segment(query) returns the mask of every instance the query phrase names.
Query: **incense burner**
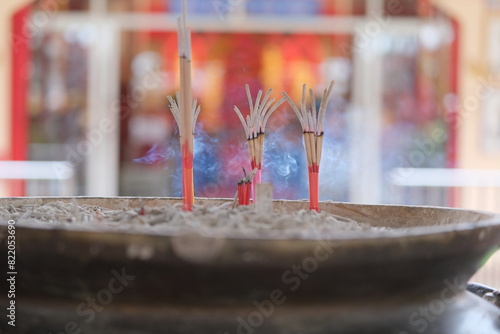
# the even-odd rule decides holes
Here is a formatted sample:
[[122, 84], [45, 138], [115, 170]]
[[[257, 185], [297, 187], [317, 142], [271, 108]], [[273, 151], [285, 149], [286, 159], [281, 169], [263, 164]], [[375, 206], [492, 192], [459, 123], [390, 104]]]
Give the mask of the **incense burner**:
[[[377, 226], [391, 228], [395, 231], [382, 236], [372, 233], [288, 236], [273, 235], [256, 238], [236, 233], [230, 236], [208, 237], [193, 233], [166, 234], [161, 232], [139, 233], [131, 231], [114, 231], [106, 228], [56, 227], [43, 229], [18, 225], [16, 231], [17, 294], [16, 333], [98, 333], [319, 333], [392, 333], [489, 334], [500, 333], [500, 309], [465, 290], [467, 281], [500, 244], [500, 217], [490, 213], [442, 208], [322, 203], [320, 209]], [[123, 207], [159, 206], [181, 200], [162, 198], [78, 198], [79, 203], [110, 208]], [[48, 198], [13, 198], [0, 200], [0, 204], [17, 206], [54, 201]], [[274, 208], [307, 209], [310, 203], [274, 201]], [[0, 241], [3, 245], [7, 237], [7, 222], [0, 224]], [[228, 200], [195, 200], [207, 205], [218, 205]], [[0, 307], [8, 307], [3, 293], [0, 298]], [[0, 330], [6, 331], [9, 327], [2, 321]], [[4, 280], [0, 285], [2, 291], [8, 291]], [[72, 198], [57, 199], [71, 202]]]

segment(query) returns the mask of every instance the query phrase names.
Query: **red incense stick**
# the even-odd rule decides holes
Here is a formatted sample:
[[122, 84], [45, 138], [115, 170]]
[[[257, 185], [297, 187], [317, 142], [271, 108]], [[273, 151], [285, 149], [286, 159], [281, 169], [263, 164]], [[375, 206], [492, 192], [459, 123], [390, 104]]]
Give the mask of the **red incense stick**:
[[182, 128], [183, 128], [181, 140], [182, 164], [183, 190], [183, 209], [186, 211], [191, 211], [194, 200], [193, 186], [193, 151], [194, 137], [192, 132], [193, 116], [191, 109], [192, 94], [191, 79], [191, 53], [190, 32], [186, 27], [186, 2], [184, 0], [182, 4], [182, 15], [179, 21], [179, 53], [180, 69], [181, 103], [180, 107]]
[[257, 168], [254, 169], [251, 173], [247, 175], [244, 167], [243, 169], [244, 177], [238, 181], [238, 191], [237, 196], [239, 205], [250, 205], [251, 193], [253, 182], [251, 181], [255, 178], [254, 177], [257, 172]]
[[314, 210], [319, 212], [319, 173], [314, 171], [311, 169], [309, 169], [309, 176], [310, 206], [310, 210]]
[[245, 184], [245, 205], [250, 205], [250, 201], [252, 186], [253, 183], [250, 181], [246, 181]]
[[267, 122], [272, 113], [285, 101], [285, 97], [281, 99], [273, 105], [275, 99], [269, 99], [272, 89], [269, 89], [261, 101], [263, 91], [259, 89], [255, 102], [253, 101], [249, 87], [248, 83], [245, 87], [249, 105], [249, 114], [245, 118], [237, 106], [233, 107], [243, 126], [247, 140], [248, 148], [252, 170], [257, 169], [254, 182], [251, 182], [251, 197], [255, 200], [255, 192], [254, 185], [261, 182], [262, 168], [264, 145], [264, 134]]
[[241, 179], [238, 183], [238, 204], [240, 205], [244, 205], [245, 201], [245, 198], [244, 198], [246, 191], [245, 193], [244, 186], [244, 181], [242, 180]]
[[189, 150], [189, 144], [186, 140], [181, 146], [182, 158], [182, 168], [183, 190], [183, 211], [192, 211], [192, 206], [194, 202], [194, 194], [193, 171], [193, 155], [192, 150]]
[[314, 95], [312, 89], [309, 90], [311, 107], [311, 111], [306, 109], [306, 96], [307, 88], [305, 84], [303, 86], [302, 98], [300, 108], [300, 110], [291, 99], [284, 91], [283, 94], [296, 114], [302, 126], [304, 139], [304, 143], [308, 165], [309, 184], [310, 210], [314, 210], [319, 212], [319, 169], [322, 151], [324, 130], [324, 119], [328, 102], [333, 88], [334, 82], [332, 81], [328, 89], [324, 90], [319, 110], [317, 108]]
[[180, 70], [180, 92], [177, 92], [175, 102], [169, 95], [170, 108], [175, 119], [179, 127], [182, 162], [183, 207], [184, 211], [191, 211], [194, 200], [193, 163], [194, 139], [194, 129], [197, 118], [200, 112], [200, 106], [197, 106], [197, 100], [192, 98], [191, 69], [191, 33], [186, 27], [187, 12], [186, 7], [186, 0], [182, 1], [182, 14], [178, 21], [178, 42]]
[[[194, 200], [193, 164], [194, 154], [193, 156], [194, 132], [195, 124], [201, 110], [201, 106], [197, 105], [197, 100], [194, 99], [191, 110], [191, 120], [187, 120], [193, 123], [189, 128], [182, 126], [186, 122], [185, 117], [182, 116], [179, 105], [182, 105], [182, 96], [178, 91], [176, 94], [176, 100], [169, 96], [170, 108], [173, 115], [179, 127], [180, 137], [180, 142], [182, 161], [182, 174], [183, 196], [183, 209], [186, 211], [191, 211]], [[185, 132], [190, 135], [186, 137]]]

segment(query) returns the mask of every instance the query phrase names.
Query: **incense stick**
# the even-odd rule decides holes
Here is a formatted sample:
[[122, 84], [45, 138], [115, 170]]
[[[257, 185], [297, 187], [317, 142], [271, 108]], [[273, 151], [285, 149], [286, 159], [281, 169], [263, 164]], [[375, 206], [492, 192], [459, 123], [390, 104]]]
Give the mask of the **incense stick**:
[[253, 180], [258, 170], [256, 167], [251, 173], [247, 175], [246, 172], [245, 168], [243, 168], [244, 177], [239, 180], [238, 183], [238, 189], [235, 198], [238, 198], [238, 204], [241, 205], [250, 205], [250, 200], [251, 190], [253, 183], [254, 185]]
[[194, 133], [196, 120], [201, 110], [201, 106], [197, 106], [197, 100], [192, 98], [191, 65], [191, 31], [186, 27], [187, 17], [187, 11], [186, 0], [182, 0], [182, 14], [178, 19], [178, 45], [180, 69], [180, 92], [176, 92], [176, 98], [175, 102], [169, 95], [170, 109], [179, 128], [182, 163], [183, 204], [183, 209], [191, 212], [194, 199], [193, 165]]
[[314, 210], [319, 212], [319, 168], [321, 160], [324, 135], [324, 120], [328, 103], [334, 86], [334, 81], [332, 81], [327, 89], [323, 90], [320, 106], [318, 111], [314, 95], [312, 88], [309, 90], [311, 110], [307, 110], [306, 103], [307, 87], [305, 83], [303, 86], [300, 110], [286, 92], [282, 93], [294, 111], [301, 125], [303, 132], [306, 155], [308, 166], [310, 201], [310, 210]]
[[[265, 129], [270, 116], [285, 100], [285, 97], [275, 103], [275, 99], [269, 99], [273, 89], [269, 89], [262, 99], [263, 92], [260, 89], [254, 103], [248, 83], [245, 87], [247, 97], [249, 105], [249, 113], [245, 118], [237, 106], [233, 107], [243, 126], [247, 140], [251, 169], [257, 169], [255, 177], [255, 181], [253, 184], [261, 182], [262, 174], [262, 167], [264, 147]], [[253, 185], [252, 188], [252, 196], [255, 201], [255, 193]]]
[[194, 202], [193, 161], [193, 154], [194, 138], [192, 130], [193, 126], [193, 113], [191, 109], [192, 94], [191, 75], [191, 33], [186, 27], [187, 14], [186, 7], [186, 0], [183, 0], [183, 11], [182, 15], [183, 19], [184, 45], [184, 54], [180, 54], [180, 65], [181, 71], [180, 75], [181, 91], [182, 100], [181, 98], [182, 111], [181, 116], [183, 120], [182, 123], [184, 130], [185, 137], [181, 146], [184, 146], [183, 165], [184, 193], [184, 205], [183, 207], [185, 211], [191, 211]]
[[[191, 211], [194, 200], [193, 168], [193, 145], [186, 142], [185, 138], [189, 137], [193, 138], [192, 143], [194, 143], [194, 134], [196, 121], [201, 111], [201, 106], [197, 104], [197, 99], [194, 99], [191, 110], [192, 118], [192, 123], [188, 128], [184, 127], [185, 121], [180, 110], [181, 100], [180, 93], [176, 91], [176, 101], [170, 96], [167, 97], [170, 104], [170, 109], [179, 128], [180, 142], [182, 161], [182, 172], [183, 196], [184, 210]], [[184, 135], [188, 132], [188, 136]], [[188, 150], [190, 146], [192, 150]]]

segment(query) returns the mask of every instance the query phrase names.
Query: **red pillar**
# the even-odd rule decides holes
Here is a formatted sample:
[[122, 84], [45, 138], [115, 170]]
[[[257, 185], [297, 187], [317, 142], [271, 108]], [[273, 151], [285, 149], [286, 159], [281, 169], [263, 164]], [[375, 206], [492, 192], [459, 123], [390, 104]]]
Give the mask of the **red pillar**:
[[[31, 4], [14, 13], [12, 20], [12, 47], [11, 51], [12, 61], [11, 86], [11, 160], [27, 160], [28, 135], [28, 121], [27, 98], [29, 80], [30, 60], [30, 41], [29, 30], [25, 28], [29, 23], [29, 19]], [[25, 196], [25, 181], [12, 181], [11, 186], [11, 196]]]

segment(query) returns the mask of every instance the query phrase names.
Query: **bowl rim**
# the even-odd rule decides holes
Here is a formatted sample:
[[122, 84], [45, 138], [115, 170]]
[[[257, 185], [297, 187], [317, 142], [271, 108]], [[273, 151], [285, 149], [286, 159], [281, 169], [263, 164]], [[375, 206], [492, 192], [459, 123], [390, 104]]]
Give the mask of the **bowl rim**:
[[[482, 230], [483, 235], [489, 229], [500, 229], [500, 214], [477, 210], [432, 206], [401, 205], [391, 204], [364, 204], [358, 203], [325, 201], [320, 203], [320, 208], [326, 205], [333, 205], [343, 207], [361, 207], [369, 209], [393, 209], [397, 208], [415, 210], [436, 210], [440, 212], [446, 211], [460, 213], [460, 212], [479, 215], [485, 218], [478, 221], [468, 221], [439, 225], [414, 226], [381, 232], [367, 231], [333, 231], [319, 235], [313, 231], [309, 233], [303, 233], [299, 236], [294, 233], [285, 233], [281, 230], [268, 230], [260, 231], [252, 229], [246, 230], [228, 231], [221, 235], [219, 230], [218, 235], [192, 229], [177, 231], [140, 226], [134, 226], [131, 230], [130, 225], [119, 228], [110, 226], [86, 226], [82, 224], [66, 223], [60, 226], [46, 226], [22, 223], [16, 227], [31, 229], [102, 233], [129, 235], [131, 234], [157, 236], [171, 238], [191, 236], [196, 236], [201, 238], [246, 240], [253, 241], [259, 240], [276, 241], [290, 240], [315, 241], [322, 240], [348, 242], [373, 241], [383, 242], [382, 240], [389, 242], [403, 238], [407, 240], [412, 238], [435, 237], [446, 237], [450, 234], [459, 234]], [[5, 202], [35, 202], [31, 204], [40, 204], [45, 202], [61, 200], [66, 201], [86, 201], [115, 200], [128, 201], [127, 205], [135, 202], [139, 204], [143, 201], [177, 201], [181, 198], [173, 197], [142, 197], [120, 196], [53, 196], [47, 197], [35, 196], [33, 197], [14, 197], [0, 198], [0, 206]], [[223, 203], [232, 201], [234, 199], [220, 198], [195, 198], [195, 204], [202, 204], [208, 201]], [[309, 203], [305, 200], [274, 200], [275, 203], [299, 203], [304, 205]], [[6, 226], [8, 221], [0, 221], [0, 226]], [[72, 224], [71, 228], [67, 227]]]

